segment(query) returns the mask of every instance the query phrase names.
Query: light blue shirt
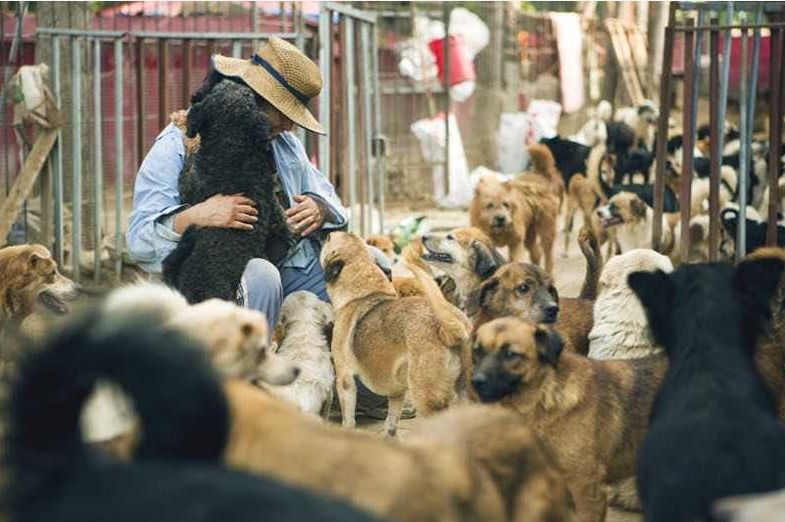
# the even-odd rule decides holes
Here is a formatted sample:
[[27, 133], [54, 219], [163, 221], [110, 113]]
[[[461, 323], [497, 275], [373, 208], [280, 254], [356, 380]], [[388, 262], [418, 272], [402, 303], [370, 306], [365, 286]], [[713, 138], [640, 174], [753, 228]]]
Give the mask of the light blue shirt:
[[[173, 215], [186, 206], [181, 204], [178, 189], [178, 179], [184, 164], [185, 154], [184, 135], [181, 129], [170, 123], [159, 135], [142, 164], [135, 180], [133, 206], [126, 237], [129, 254], [143, 270], [160, 274], [162, 260], [175, 248], [181, 236], [173, 230]], [[309, 161], [302, 144], [291, 132], [283, 132], [272, 142], [280, 182], [290, 204], [294, 206], [293, 195], [310, 195], [323, 204], [326, 218], [321, 230], [344, 228], [347, 223], [346, 211], [330, 182]], [[307, 269], [318, 259], [319, 245], [313, 234], [295, 244], [279, 266]]]

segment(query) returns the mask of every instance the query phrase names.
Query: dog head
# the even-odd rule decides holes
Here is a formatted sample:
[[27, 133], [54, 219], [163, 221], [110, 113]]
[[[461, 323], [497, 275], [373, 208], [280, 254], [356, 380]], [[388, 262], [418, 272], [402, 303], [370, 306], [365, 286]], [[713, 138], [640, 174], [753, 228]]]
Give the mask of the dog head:
[[486, 320], [509, 316], [513, 316], [536, 323], [553, 323], [558, 319], [559, 305], [559, 297], [552, 279], [540, 268], [534, 264], [514, 262], [503, 265], [495, 273], [470, 295], [467, 311], [470, 316], [478, 314]]
[[515, 193], [508, 185], [490, 176], [483, 176], [477, 184], [472, 205], [479, 226], [493, 234], [502, 234], [513, 224], [519, 203]]
[[211, 360], [224, 377], [244, 379], [253, 382], [260, 381], [275, 385], [284, 385], [292, 383], [299, 374], [299, 368], [287, 360], [269, 351], [268, 327], [266, 317], [257, 311], [246, 309], [229, 302], [217, 299], [211, 299], [186, 308], [170, 322], [169, 326], [190, 335], [206, 347]]
[[331, 232], [327, 238], [323, 246], [320, 258], [327, 290], [335, 309], [339, 308], [348, 301], [374, 293], [384, 293], [392, 296], [396, 295], [395, 288], [382, 269], [376, 263], [363, 240], [359, 237], [353, 234], [345, 232]]
[[389, 236], [377, 234], [367, 236], [365, 240], [368, 245], [376, 247], [389, 259], [391, 263], [395, 263], [397, 260], [397, 256], [395, 250], [395, 245], [393, 241]]
[[457, 228], [445, 236], [431, 235], [422, 235], [423, 252], [420, 258], [433, 265], [455, 281], [481, 281], [491, 276], [499, 266], [503, 264], [504, 260], [494, 247], [490, 239], [478, 229], [473, 227]]
[[286, 333], [295, 323], [306, 323], [309, 327], [318, 329], [324, 333], [325, 337], [329, 340], [334, 318], [331, 305], [321, 300], [314, 294], [307, 291], [297, 291], [288, 295], [282, 305], [279, 323], [276, 328], [282, 330], [275, 336], [280, 340], [286, 337]]
[[673, 266], [672, 261], [668, 257], [650, 249], [635, 249], [610, 258], [604, 267], [600, 276], [599, 282], [602, 289], [610, 289], [628, 288], [627, 281], [629, 274], [640, 271], [645, 271], [650, 272], [658, 270], [668, 273], [673, 271]]
[[263, 109], [263, 101], [260, 96], [247, 86], [227, 78], [216, 84], [206, 96], [189, 109], [187, 117], [187, 137], [193, 138], [199, 135], [203, 142], [212, 138], [234, 138], [241, 136], [267, 141], [271, 140], [271, 129], [269, 121]]
[[636, 224], [645, 220], [647, 213], [647, 204], [635, 194], [628, 192], [620, 192], [611, 197], [606, 205], [599, 207], [596, 212], [604, 229], [618, 225], [629, 224]]
[[523, 388], [534, 388], [539, 386], [547, 372], [552, 372], [556, 366], [563, 348], [563, 344], [559, 335], [547, 328], [515, 318], [508, 317], [494, 320], [480, 327], [473, 337], [472, 344], [472, 359], [473, 365], [472, 384], [482, 402], [493, 402], [501, 400]]
[[59, 273], [57, 266], [48, 249], [41, 245], [20, 245], [0, 249], [0, 310], [4, 316], [21, 319], [30, 314], [38, 304], [58, 314], [66, 314], [69, 310], [69, 302], [74, 300], [82, 291], [81, 286]]
[[653, 101], [649, 100], [645, 100], [642, 104], [638, 106], [637, 110], [639, 118], [643, 119], [646, 123], [651, 124], [656, 124], [659, 116], [659, 111]]

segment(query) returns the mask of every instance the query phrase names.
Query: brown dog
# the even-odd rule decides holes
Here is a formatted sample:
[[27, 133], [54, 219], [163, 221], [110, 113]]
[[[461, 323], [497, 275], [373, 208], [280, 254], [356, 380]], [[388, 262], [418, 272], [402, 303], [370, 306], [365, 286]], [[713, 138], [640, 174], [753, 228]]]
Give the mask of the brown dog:
[[601, 246], [607, 239], [607, 235], [600, 225], [600, 221], [594, 210], [603, 200], [598, 194], [592, 182], [581, 174], [574, 174], [570, 180], [567, 191], [564, 228], [564, 245], [563, 256], [567, 257], [569, 250], [571, 233], [573, 229], [575, 213], [580, 210], [583, 220], [583, 226], [591, 228]]
[[466, 312], [466, 306], [470, 293], [485, 280], [489, 277], [504, 263], [504, 259], [496, 250], [490, 238], [477, 228], [471, 227], [453, 229], [449, 234], [444, 236], [432, 235], [424, 235], [421, 240], [424, 248], [421, 259], [438, 270], [442, 272], [454, 282], [456, 288], [450, 297], [449, 301], [462, 310]]
[[426, 416], [445, 408], [457, 398], [462, 374], [462, 354], [469, 330], [468, 321], [462, 313], [445, 301], [434, 280], [417, 267], [411, 266], [427, 297], [398, 298], [392, 284], [376, 265], [362, 240], [351, 234], [333, 231], [325, 243], [321, 256], [327, 290], [335, 311], [332, 352], [336, 373], [336, 385], [343, 416], [343, 426], [354, 427], [356, 398], [355, 375], [373, 392], [388, 397], [389, 405], [385, 427], [389, 435], [395, 435], [398, 419], [408, 391], [418, 412]]
[[526, 263], [509, 263], [502, 266], [473, 292], [469, 304], [469, 314], [474, 320], [474, 329], [491, 320], [507, 316], [513, 316], [537, 323], [553, 324], [556, 331], [562, 336], [569, 350], [584, 354], [588, 353], [589, 345], [588, 336], [593, 326], [593, 299], [596, 295], [597, 282], [601, 268], [601, 258], [598, 245], [589, 230], [583, 230], [581, 234], [581, 247], [587, 259], [587, 270], [580, 298], [560, 298], [552, 278], [537, 266]]
[[395, 263], [396, 260], [395, 245], [392, 239], [386, 235], [374, 234], [366, 237], [365, 240], [366, 244], [377, 248], [389, 259], [391, 263]]
[[548, 187], [540, 183], [530, 183], [515, 181], [502, 182], [491, 176], [482, 176], [475, 189], [475, 194], [469, 209], [471, 225], [480, 229], [499, 247], [508, 246], [510, 261], [524, 261], [524, 246], [528, 250], [533, 264], [539, 264], [544, 254], [544, 268], [550, 275], [553, 271], [553, 250], [556, 233], [556, 223], [558, 211], [558, 200], [551, 193]]
[[308, 417], [245, 383], [229, 381], [225, 388], [231, 411], [231, 430], [225, 459], [231, 466], [265, 475], [330, 496], [340, 498], [381, 517], [403, 521], [530, 521], [569, 520], [569, 498], [562, 480], [531, 431], [520, 423], [517, 416], [497, 407], [461, 406], [427, 420], [414, 435], [402, 444], [396, 444], [359, 432], [345, 430]]
[[68, 313], [68, 302], [76, 298], [80, 292], [81, 286], [59, 273], [57, 266], [48, 249], [41, 245], [6, 246], [0, 250], [0, 320], [0, 331], [8, 320], [20, 322], [40, 306], [59, 314]]
[[604, 522], [607, 508], [607, 494], [604, 487], [613, 482], [633, 476], [638, 451], [643, 441], [655, 395], [666, 371], [667, 361], [665, 356], [631, 360], [596, 361], [568, 352], [562, 353], [561, 339], [556, 333], [516, 318], [503, 318], [483, 325], [474, 335], [473, 352], [474, 368], [472, 384], [483, 402], [498, 402], [522, 415], [522, 423], [532, 427], [553, 454], [565, 476], [576, 503], [579, 520], [590, 522]]
[[555, 160], [550, 150], [546, 145], [536, 143], [529, 146], [527, 150], [530, 158], [533, 170], [532, 172], [526, 172], [516, 177], [519, 181], [544, 183], [549, 187], [561, 206], [565, 191], [564, 180], [556, 167]]

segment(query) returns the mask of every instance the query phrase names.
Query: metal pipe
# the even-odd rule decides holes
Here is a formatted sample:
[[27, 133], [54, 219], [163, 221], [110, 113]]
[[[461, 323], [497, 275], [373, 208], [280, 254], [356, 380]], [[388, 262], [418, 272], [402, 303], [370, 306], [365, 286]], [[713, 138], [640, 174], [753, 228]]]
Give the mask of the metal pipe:
[[115, 272], [117, 280], [121, 280], [122, 270], [122, 257], [124, 249], [123, 220], [123, 173], [124, 143], [123, 139], [124, 123], [123, 94], [123, 44], [122, 40], [118, 39], [114, 43], [115, 83], [115, 173]]
[[101, 40], [96, 38], [94, 42], [93, 84], [94, 156], [94, 168], [93, 207], [92, 211], [93, 217], [93, 237], [94, 257], [93, 261], [94, 281], [98, 282], [100, 278], [101, 261], [100, 257], [101, 247], [101, 224], [103, 188], [103, 144], [102, 140], [101, 73]]
[[182, 92], [181, 91], [182, 100], [181, 107], [186, 108], [190, 103], [190, 93], [191, 71], [191, 41], [186, 39], [182, 41], [183, 51], [183, 81], [181, 86]]
[[[693, 111], [697, 112], [699, 102], [700, 88], [700, 81], [702, 61], [703, 35], [706, 34], [698, 30], [695, 34], [695, 59], [694, 63], [695, 67], [693, 79], [692, 101], [690, 106]], [[696, 141], [697, 113], [692, 117], [692, 123], [691, 132], [693, 136], [693, 143]], [[698, 15], [698, 26], [705, 25], [706, 11], [700, 11]]]
[[[367, 225], [366, 230], [372, 232], [376, 229], [373, 224], [373, 214], [375, 198], [372, 169], [372, 133], [373, 131], [371, 113], [372, 109], [371, 94], [371, 83], [372, 69], [370, 57], [370, 45], [369, 24], [366, 22], [360, 22], [361, 26], [361, 42], [363, 77], [363, 90], [362, 111], [365, 129], [364, 136], [365, 155], [366, 161], [364, 176], [367, 189]], [[364, 236], [367, 231], [363, 231]]]
[[769, 123], [769, 147], [768, 170], [769, 193], [767, 238], [766, 245], [773, 246], [777, 245], [777, 224], [778, 218], [777, 214], [780, 209], [779, 181], [780, 151], [782, 141], [781, 130], [783, 107], [785, 100], [783, 93], [783, 76], [782, 71], [783, 47], [785, 47], [785, 29], [777, 28], [771, 32], [770, 43], [771, 54], [770, 59], [770, 77], [769, 94], [770, 100]]
[[449, 196], [450, 188], [449, 176], [450, 172], [450, 117], [451, 102], [449, 89], [450, 63], [449, 17], [450, 10], [448, 2], [443, 2], [443, 21], [445, 30], [445, 34], [443, 42], [443, 79], [444, 93], [445, 141], [444, 164], [444, 195], [446, 199]]
[[145, 104], [144, 87], [144, 41], [140, 39], [136, 43], [135, 51], [136, 87], [136, 109], [137, 165], [141, 165], [145, 154], [145, 141], [144, 136], [145, 132], [144, 109]]
[[383, 143], [381, 137], [382, 130], [381, 123], [381, 105], [379, 83], [378, 48], [377, 27], [375, 23], [372, 27], [371, 35], [372, 39], [371, 43], [372, 73], [371, 78], [374, 97], [374, 124], [376, 144], [376, 182], [378, 186], [379, 228], [378, 233], [384, 233], [385, 195], [384, 172], [384, 156]]
[[[302, 9], [302, 5], [296, 2], [292, 2], [292, 14], [295, 19], [293, 21], [293, 29], [297, 35], [295, 42], [296, 47], [303, 52], [305, 52], [305, 27]], [[306, 152], [310, 155], [310, 147], [308, 147], [307, 133], [304, 128], [297, 126], [297, 136], [306, 148]]]
[[330, 180], [330, 146], [331, 138], [329, 133], [330, 129], [330, 98], [332, 49], [331, 42], [332, 38], [331, 27], [331, 12], [327, 10], [323, 2], [320, 6], [319, 31], [320, 52], [319, 58], [323, 84], [323, 88], [319, 98], [319, 115], [320, 123], [328, 135], [319, 137], [319, 167], [326, 179]]
[[[719, 136], [723, 131], [722, 121], [718, 118], [719, 108], [717, 103], [710, 103], [710, 145], [711, 149], [710, 158], [709, 205], [709, 245], [708, 260], [712, 262], [718, 260], [719, 246], [719, 197], [721, 154], [719, 147]], [[713, 30], [710, 34], [710, 58], [711, 58], [709, 75], [710, 79], [709, 100], [717, 100], [719, 85], [719, 31]]]
[[[750, 84], [749, 87], [747, 107], [747, 121], [748, 131], [747, 140], [742, 143], [742, 147], [746, 147], [747, 164], [752, 159], [751, 146], [752, 136], [754, 128], [755, 114], [755, 103], [757, 92], [757, 86], [759, 70], [759, 65], [761, 42], [761, 33], [759, 29], [755, 29], [753, 33], [753, 45]], [[763, 9], [760, 5], [757, 11], [755, 20], [757, 25], [763, 21]]]
[[749, 138], [748, 119], [747, 111], [748, 107], [747, 93], [748, 67], [748, 27], [742, 27], [741, 40], [741, 61], [740, 84], [740, 137], [741, 141], [740, 154], [739, 185], [739, 213], [735, 248], [736, 260], [740, 261], [744, 256], [746, 251], [746, 217], [748, 174], [749, 167], [746, 143]]
[[168, 78], [169, 74], [168, 67], [168, 61], [167, 44], [164, 39], [159, 39], [157, 43], [158, 87], [158, 128], [162, 129], [167, 125], [168, 117], [168, 106], [167, 102], [168, 88]]
[[82, 205], [81, 188], [81, 106], [82, 102], [81, 83], [81, 46], [79, 37], [70, 37], [71, 61], [71, 123], [72, 145], [72, 247], [71, 255], [72, 269], [72, 277], [75, 282], [80, 282], [81, 218]]
[[112, 39], [121, 38], [128, 33], [120, 31], [107, 31], [85, 30], [62, 28], [52, 28], [40, 27], [35, 30], [37, 35], [75, 36], [91, 38], [97, 38]]
[[[689, 230], [691, 207], [690, 209], [692, 176], [693, 170], [694, 138], [693, 127], [694, 129], [695, 108], [692, 103], [695, 86], [694, 79], [696, 65], [694, 57], [696, 33], [686, 33], [684, 39], [684, 69], [685, 73], [684, 82], [683, 117], [683, 152], [680, 197], [681, 231], [679, 254], [681, 260], [687, 260], [689, 252], [689, 233], [685, 233]], [[695, 23], [695, 19], [690, 19], [688, 23]]]
[[[54, 177], [53, 181], [54, 203], [54, 257], [59, 267], [64, 267], [63, 246], [63, 175], [62, 132], [59, 128], [54, 150]], [[52, 55], [53, 85], [55, 93], [55, 99], [58, 110], [62, 110], [61, 81], [61, 56], [60, 37], [55, 34], [52, 38]]]
[[[720, 79], [719, 90], [719, 98], [718, 117], [722, 130], [718, 138], [718, 149], [721, 155], [724, 149], [725, 123], [727, 107], [728, 90], [730, 69], [731, 33], [730, 28], [724, 31], [723, 40], [722, 67], [722, 75]], [[734, 7], [733, 2], [727, 2], [726, 11], [727, 21], [731, 23], [733, 15]]]
[[[355, 107], [354, 89], [355, 85], [354, 56], [355, 45], [354, 36], [354, 19], [348, 16], [343, 18], [344, 30], [343, 56], [342, 57], [345, 83], [344, 90], [347, 109], [348, 159], [348, 178], [351, 214], [353, 219], [350, 225], [350, 230], [356, 232], [358, 214], [355, 208], [357, 204], [356, 140]], [[364, 225], [364, 217], [359, 213], [361, 229]]]
[[[727, 30], [738, 29], [740, 25], [728, 24], [721, 25], [704, 26], [699, 29], [695, 27], [681, 26], [673, 26], [674, 31], [688, 33], [695, 32], [699, 30]], [[780, 27], [785, 27], [785, 22], [771, 22], [764, 24], [748, 24], [745, 26], [749, 29], [770, 29]]]
[[238, 40], [233, 40], [232, 43], [232, 57], [235, 58], [241, 58], [242, 52], [242, 42]]
[[374, 13], [370, 13], [366, 11], [356, 9], [344, 3], [332, 2], [322, 2], [319, 4], [329, 11], [371, 23], [376, 23], [376, 16]]
[[182, 32], [178, 33], [172, 32], [157, 32], [143, 31], [137, 32], [133, 31], [128, 33], [132, 38], [177, 40], [189, 39], [196, 40], [224, 41], [237, 39], [242, 40], [253, 40], [268, 39], [272, 37], [276, 37], [286, 40], [296, 40], [297, 36], [297, 32], [257, 32], [253, 33], [233, 32]]

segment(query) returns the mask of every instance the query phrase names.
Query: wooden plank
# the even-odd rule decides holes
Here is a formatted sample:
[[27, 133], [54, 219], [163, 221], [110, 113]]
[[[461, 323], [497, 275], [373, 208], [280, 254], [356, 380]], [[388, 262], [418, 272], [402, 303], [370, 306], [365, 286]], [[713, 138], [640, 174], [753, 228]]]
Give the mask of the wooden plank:
[[0, 210], [0, 246], [4, 245], [8, 234], [22, 207], [25, 200], [29, 197], [40, 171], [47, 159], [57, 138], [57, 128], [43, 129], [36, 139], [32, 149], [24, 164]]

